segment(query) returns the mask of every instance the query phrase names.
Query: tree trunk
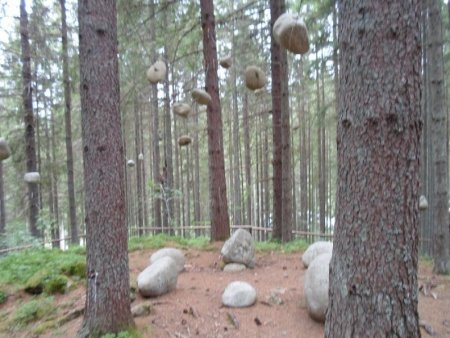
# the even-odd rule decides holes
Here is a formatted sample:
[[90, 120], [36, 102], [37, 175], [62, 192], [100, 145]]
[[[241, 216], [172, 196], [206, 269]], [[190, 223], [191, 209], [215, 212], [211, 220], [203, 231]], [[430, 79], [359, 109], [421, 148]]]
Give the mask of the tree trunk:
[[141, 160], [140, 154], [143, 154], [143, 151], [141, 141], [141, 132], [140, 119], [139, 112], [140, 108], [137, 95], [134, 104], [134, 115], [135, 147], [136, 175], [137, 206], [137, 215], [138, 237], [143, 235], [144, 220], [143, 205], [144, 201], [143, 196], [143, 188], [144, 190], [142, 179], [142, 173], [144, 165], [143, 158]]
[[125, 221], [124, 174], [124, 152], [122, 138], [120, 115], [120, 97], [117, 38], [116, 6], [115, 1], [86, 1], [78, 1], [81, 106], [85, 193], [87, 256], [87, 282], [86, 301], [83, 325], [78, 333], [79, 337], [99, 337], [107, 333], [116, 333], [126, 329], [133, 324], [130, 308], [128, 259], [128, 231]]
[[361, 0], [356, 2], [339, 1], [338, 19], [340, 42], [340, 104], [337, 134], [338, 164], [337, 220], [332, 258], [330, 264], [329, 302], [325, 327], [325, 337], [420, 337], [417, 306], [418, 299], [417, 268], [420, 133], [421, 129], [420, 106], [420, 35], [419, 28], [420, 8], [418, 0], [384, 2]]
[[203, 44], [204, 64], [206, 75], [206, 91], [211, 95], [212, 99], [207, 108], [208, 142], [209, 168], [210, 208], [211, 226], [211, 239], [215, 241], [223, 240], [229, 237], [230, 233], [226, 188], [222, 126], [220, 99], [218, 90], [217, 61], [217, 54], [215, 30], [215, 22], [213, 0], [200, 0], [201, 12], [201, 22], [203, 33]]
[[304, 97], [306, 94], [304, 82], [303, 58], [302, 56], [299, 62], [300, 90], [300, 107], [299, 111], [300, 135], [300, 209], [301, 213], [300, 218], [300, 231], [307, 231], [308, 227], [308, 162], [307, 149], [306, 128], [307, 120], [306, 118], [305, 101]]
[[251, 197], [252, 193], [251, 167], [250, 137], [250, 126], [249, 122], [248, 101], [248, 94], [246, 93], [244, 94], [243, 113], [244, 137], [244, 150], [245, 172], [245, 179], [246, 185], [245, 194], [246, 216], [245, 222], [249, 225], [253, 225], [252, 208], [252, 201]]
[[440, 274], [447, 274], [450, 270], [450, 254], [449, 250], [450, 242], [449, 224], [448, 179], [448, 121], [447, 112], [445, 106], [445, 91], [444, 74], [443, 51], [442, 28], [441, 12], [440, 8], [441, 2], [437, 0], [428, 0], [427, 2], [429, 15], [427, 24], [428, 38], [428, 54], [429, 97], [431, 122], [429, 131], [431, 134], [432, 152], [433, 156], [432, 169], [430, 173], [434, 188], [432, 192], [433, 196], [431, 205], [433, 216], [432, 223], [433, 235], [432, 239], [433, 247], [434, 272]]
[[3, 167], [2, 161], [0, 161], [0, 248], [2, 245], [2, 238], [5, 234], [6, 228], [6, 214], [4, 188]]
[[[32, 99], [32, 89], [30, 48], [29, 44], [28, 23], [25, 0], [21, 0], [20, 5], [20, 23], [21, 45], [22, 78], [23, 84], [22, 98], [24, 109], [25, 141], [26, 166], [27, 172], [33, 172], [37, 171], [36, 145], [35, 140], [35, 123], [33, 114]], [[38, 183], [27, 183], [28, 187], [28, 224], [31, 235], [35, 237], [40, 237], [41, 233], [37, 227], [37, 222], [39, 210], [39, 204]]]
[[62, 28], [61, 27], [62, 39], [63, 79], [64, 85], [64, 100], [65, 132], [66, 159], [67, 175], [67, 181], [69, 205], [69, 219], [71, 242], [73, 244], [79, 244], [77, 222], [75, 197], [74, 178], [73, 152], [72, 147], [71, 107], [71, 87], [69, 73], [68, 46], [67, 32], [66, 15], [65, 0], [60, 0]]

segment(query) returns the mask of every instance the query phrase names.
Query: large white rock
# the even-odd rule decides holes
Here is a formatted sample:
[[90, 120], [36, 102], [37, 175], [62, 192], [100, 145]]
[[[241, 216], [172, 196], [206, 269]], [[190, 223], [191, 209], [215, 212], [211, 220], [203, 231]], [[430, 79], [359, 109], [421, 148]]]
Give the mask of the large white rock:
[[254, 287], [248, 283], [241, 281], [234, 281], [229, 284], [225, 289], [222, 295], [222, 301], [223, 305], [230, 307], [246, 307], [250, 306], [254, 304], [256, 300], [256, 291]]
[[253, 65], [247, 67], [244, 74], [245, 76], [245, 83], [247, 87], [251, 90], [255, 90], [260, 89], [264, 87], [267, 81], [265, 73], [258, 67]]
[[291, 52], [295, 54], [305, 54], [309, 49], [309, 45], [308, 34], [306, 26], [302, 19], [297, 16], [290, 13], [283, 13], [275, 22], [273, 28], [273, 34], [276, 42]]
[[168, 255], [157, 260], [138, 275], [137, 282], [139, 291], [143, 297], [155, 297], [166, 293], [172, 290], [176, 287], [178, 274], [177, 266], [174, 260]]
[[40, 176], [39, 172], [28, 172], [24, 174], [24, 181], [28, 183], [39, 183], [40, 181]]
[[158, 60], [148, 69], [146, 74], [147, 78], [150, 83], [155, 84], [165, 79], [166, 73], [167, 70], [166, 65], [163, 61], [159, 60]]
[[162, 248], [151, 255], [150, 260], [150, 264], [152, 264], [162, 257], [171, 257], [174, 261], [175, 262], [177, 267], [177, 271], [180, 272], [184, 270], [185, 261], [185, 257], [183, 252], [181, 250], [174, 248]]
[[325, 253], [318, 256], [312, 261], [307, 270], [305, 276], [304, 290], [305, 294], [307, 309], [309, 314], [313, 319], [321, 322], [325, 322], [325, 317], [328, 305], [329, 274], [329, 265], [331, 258], [331, 253]]
[[0, 139], [0, 161], [2, 161], [10, 157], [11, 153], [10, 147], [9, 146], [5, 139], [1, 138]]
[[302, 257], [302, 261], [305, 268], [307, 268], [315, 258], [321, 254], [326, 253], [332, 253], [333, 243], [331, 242], [323, 241], [319, 241], [310, 245], [304, 253]]
[[254, 257], [255, 253], [254, 242], [251, 234], [246, 230], [242, 229], [238, 229], [224, 244], [221, 250], [222, 257], [225, 263], [240, 263], [245, 265], [248, 267], [253, 268], [255, 264]]

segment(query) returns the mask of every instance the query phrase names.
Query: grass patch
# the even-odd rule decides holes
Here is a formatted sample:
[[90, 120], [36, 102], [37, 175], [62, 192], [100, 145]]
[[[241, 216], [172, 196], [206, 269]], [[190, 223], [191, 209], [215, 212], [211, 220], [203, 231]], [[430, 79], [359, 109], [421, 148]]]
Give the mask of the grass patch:
[[13, 320], [17, 327], [21, 327], [25, 326], [30, 323], [41, 319], [50, 315], [56, 311], [56, 309], [53, 303], [53, 297], [47, 297], [49, 298], [39, 299], [36, 298], [28, 302], [21, 305], [16, 311], [13, 316]]
[[136, 329], [138, 328], [131, 328], [125, 331], [122, 331], [118, 333], [109, 333], [101, 336], [101, 338], [140, 338], [145, 337]]
[[209, 239], [205, 237], [190, 238], [188, 239], [177, 236], [170, 236], [166, 234], [157, 234], [159, 235], [140, 237], [134, 237], [130, 238], [128, 245], [129, 251], [131, 252], [144, 249], [157, 249], [169, 246], [172, 246], [182, 248], [194, 248], [207, 250], [211, 245]]
[[0, 304], [1, 304], [5, 303], [7, 299], [7, 295], [4, 291], [0, 290]]
[[272, 241], [259, 242], [255, 242], [255, 247], [257, 251], [264, 252], [270, 252], [272, 251], [284, 253], [301, 252], [306, 250], [309, 245], [305, 240], [296, 240], [289, 242], [285, 243], [281, 243], [278, 241], [270, 240]]

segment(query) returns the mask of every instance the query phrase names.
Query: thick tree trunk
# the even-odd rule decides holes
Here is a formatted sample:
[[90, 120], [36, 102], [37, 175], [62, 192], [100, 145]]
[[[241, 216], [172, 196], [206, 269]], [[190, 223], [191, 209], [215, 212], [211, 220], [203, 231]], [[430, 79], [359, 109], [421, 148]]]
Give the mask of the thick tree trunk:
[[440, 274], [447, 274], [450, 270], [449, 210], [448, 191], [448, 121], [447, 112], [445, 106], [445, 89], [444, 76], [442, 23], [440, 6], [441, 2], [437, 0], [427, 0], [428, 18], [427, 26], [428, 36], [427, 44], [428, 55], [429, 97], [431, 122], [429, 131], [431, 134], [431, 143], [433, 158], [431, 176], [433, 189], [432, 193], [433, 195], [431, 207], [433, 211], [434, 216], [432, 220], [433, 232], [432, 242], [433, 244], [433, 257], [434, 263], [433, 272]]
[[[21, 0], [20, 5], [20, 23], [21, 45], [22, 78], [23, 86], [22, 97], [24, 109], [25, 141], [26, 167], [27, 172], [33, 172], [37, 171], [36, 145], [35, 140], [35, 123], [33, 114], [32, 99], [32, 89], [30, 48], [29, 44], [28, 23], [25, 0]], [[28, 187], [28, 224], [31, 235], [35, 237], [40, 237], [41, 233], [37, 227], [37, 222], [39, 210], [39, 196], [37, 183], [27, 183]]]
[[208, 142], [209, 168], [210, 207], [211, 227], [211, 239], [215, 241], [223, 240], [229, 237], [230, 233], [226, 187], [224, 158], [222, 125], [220, 99], [218, 89], [217, 64], [217, 54], [215, 30], [215, 24], [213, 0], [200, 0], [201, 12], [201, 22], [203, 33], [203, 44], [204, 64], [206, 75], [206, 91], [211, 95], [212, 99], [207, 108]]
[[87, 259], [87, 287], [83, 326], [78, 333], [79, 337], [98, 337], [108, 333], [116, 333], [126, 329], [133, 324], [130, 308], [128, 259], [128, 231], [125, 221], [124, 174], [124, 152], [122, 138], [120, 115], [120, 98], [117, 39], [116, 1], [98, 1], [84, 0], [78, 2], [80, 69], [80, 81], [85, 192]]
[[420, 8], [418, 0], [385, 2], [381, 1], [360, 0], [356, 1], [339, 1], [340, 71], [340, 103], [337, 135], [338, 157], [338, 202], [334, 244], [330, 270], [329, 303], [325, 328], [325, 337], [420, 337], [417, 307], [418, 293], [417, 289], [419, 168], [421, 123], [420, 112], [420, 35], [419, 28]]
[[74, 168], [73, 161], [72, 140], [71, 113], [71, 87], [69, 73], [68, 46], [67, 31], [66, 15], [65, 0], [60, 0], [61, 10], [61, 18], [62, 26], [61, 30], [62, 34], [62, 48], [63, 70], [64, 94], [64, 100], [65, 132], [66, 159], [67, 175], [68, 198], [69, 202], [69, 218], [71, 242], [73, 244], [79, 244], [77, 222], [75, 197], [74, 178]]

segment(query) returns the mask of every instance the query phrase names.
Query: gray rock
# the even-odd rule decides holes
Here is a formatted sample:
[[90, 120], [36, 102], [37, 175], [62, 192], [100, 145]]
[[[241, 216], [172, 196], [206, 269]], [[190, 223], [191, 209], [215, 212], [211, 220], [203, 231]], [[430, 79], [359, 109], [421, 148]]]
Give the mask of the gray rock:
[[178, 273], [184, 270], [185, 261], [185, 257], [183, 252], [181, 250], [174, 248], [162, 248], [151, 255], [150, 260], [150, 264], [154, 263], [157, 260], [163, 257], [169, 256], [170, 257], [174, 260], [177, 266]]
[[310, 316], [317, 321], [324, 322], [328, 303], [329, 275], [329, 265], [331, 258], [331, 253], [325, 253], [318, 256], [312, 261], [307, 270], [305, 276], [305, 282], [304, 287], [307, 309]]
[[146, 316], [150, 314], [152, 310], [152, 308], [151, 304], [142, 303], [136, 305], [131, 308], [131, 312], [134, 318], [135, 317], [139, 317]]
[[239, 281], [234, 281], [229, 284], [224, 291], [222, 295], [222, 301], [223, 305], [230, 307], [246, 307], [250, 306], [254, 304], [256, 300], [256, 291], [254, 287], [249, 284], [245, 282]]
[[224, 272], [237, 272], [242, 271], [246, 269], [246, 267], [244, 264], [236, 263], [229, 263], [225, 265], [223, 269]]
[[304, 253], [302, 257], [302, 261], [305, 268], [307, 268], [316, 257], [324, 253], [332, 253], [333, 243], [331, 242], [323, 241], [319, 241], [310, 245]]
[[178, 274], [177, 266], [175, 262], [171, 257], [165, 256], [157, 260], [138, 275], [137, 282], [139, 291], [143, 297], [155, 297], [166, 293], [172, 290], [176, 287]]
[[238, 229], [224, 244], [221, 251], [225, 263], [240, 263], [245, 265], [248, 267], [253, 268], [255, 264], [254, 257], [255, 253], [254, 242], [251, 234], [246, 230], [242, 229]]

